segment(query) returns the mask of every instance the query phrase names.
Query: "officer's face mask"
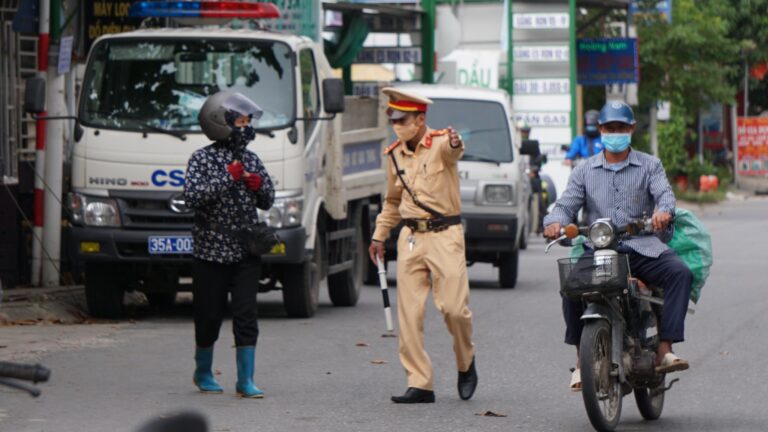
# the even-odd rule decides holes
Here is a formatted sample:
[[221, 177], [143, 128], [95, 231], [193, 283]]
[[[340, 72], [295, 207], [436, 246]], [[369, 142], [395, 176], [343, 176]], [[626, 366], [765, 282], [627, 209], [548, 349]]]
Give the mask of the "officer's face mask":
[[401, 142], [408, 142], [412, 140], [418, 133], [421, 127], [415, 117], [411, 117], [407, 122], [397, 122], [392, 125], [394, 131], [396, 135]]
[[631, 142], [631, 133], [603, 133], [601, 139], [601, 141], [606, 150], [613, 153], [621, 153], [626, 150], [630, 146]]

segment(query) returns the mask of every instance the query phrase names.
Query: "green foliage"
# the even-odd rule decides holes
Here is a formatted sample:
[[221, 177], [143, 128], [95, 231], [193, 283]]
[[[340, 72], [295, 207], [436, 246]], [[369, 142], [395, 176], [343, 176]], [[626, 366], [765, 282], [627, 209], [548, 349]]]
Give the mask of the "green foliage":
[[[659, 100], [674, 100], [683, 105], [686, 113], [693, 114], [715, 102], [727, 102], [732, 101], [736, 88], [728, 79], [738, 69], [735, 65], [739, 57], [739, 47], [728, 37], [732, 24], [728, 19], [729, 6], [727, 0], [674, 0], [673, 5], [673, 22], [669, 23], [661, 18], [652, 14], [638, 16], [639, 53], [642, 75], [640, 95], [646, 104]], [[643, 0], [640, 7], [652, 9], [656, 0]]]
[[658, 136], [659, 156], [666, 170], [669, 177], [673, 177], [679, 174], [684, 174], [686, 165], [689, 158], [685, 149], [685, 141], [687, 129], [687, 119], [682, 107], [677, 104], [673, 103], [671, 117], [668, 122], [660, 122], [658, 125]]

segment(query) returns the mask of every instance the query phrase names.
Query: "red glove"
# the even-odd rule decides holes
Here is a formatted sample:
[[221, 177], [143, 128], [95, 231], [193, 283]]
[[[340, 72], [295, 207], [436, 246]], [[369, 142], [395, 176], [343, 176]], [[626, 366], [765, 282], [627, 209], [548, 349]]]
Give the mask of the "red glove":
[[262, 185], [263, 181], [262, 177], [256, 174], [246, 172], [244, 179], [246, 185], [250, 190], [254, 191], [258, 191]]
[[227, 165], [226, 169], [230, 174], [235, 182], [239, 181], [243, 175], [244, 171], [244, 168], [241, 162], [235, 161]]

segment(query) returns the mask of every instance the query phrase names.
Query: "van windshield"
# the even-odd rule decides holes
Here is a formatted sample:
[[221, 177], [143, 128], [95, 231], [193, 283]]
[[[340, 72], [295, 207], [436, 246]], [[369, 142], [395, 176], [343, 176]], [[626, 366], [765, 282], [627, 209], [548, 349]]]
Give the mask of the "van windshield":
[[473, 161], [513, 162], [512, 140], [509, 129], [509, 122], [505, 115], [504, 107], [499, 102], [480, 101], [461, 99], [433, 99], [434, 104], [430, 106], [427, 116], [427, 122], [432, 128], [440, 129], [452, 126], [462, 137], [465, 143], [465, 150], [462, 160]]
[[86, 75], [80, 103], [80, 121], [87, 126], [117, 129], [142, 130], [161, 128], [175, 131], [200, 132], [197, 116], [207, 96], [223, 90], [237, 91], [254, 101], [264, 110], [263, 116], [252, 124], [257, 128], [280, 128], [288, 125], [294, 119], [295, 89], [290, 47], [283, 43], [268, 41], [210, 39], [124, 39], [103, 41], [95, 46]]

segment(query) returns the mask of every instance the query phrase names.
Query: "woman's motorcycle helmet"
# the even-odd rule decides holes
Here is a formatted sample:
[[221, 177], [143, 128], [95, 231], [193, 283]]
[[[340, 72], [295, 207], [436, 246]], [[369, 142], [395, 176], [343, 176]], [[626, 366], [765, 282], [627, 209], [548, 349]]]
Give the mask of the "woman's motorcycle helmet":
[[600, 125], [612, 122], [619, 122], [634, 125], [636, 122], [633, 111], [630, 106], [623, 102], [615, 101], [617, 102], [609, 102], [604, 105], [600, 112], [598, 121]]
[[258, 120], [263, 114], [263, 110], [255, 103], [241, 93], [229, 91], [221, 91], [208, 97], [202, 107], [198, 116], [198, 120], [204, 133], [210, 140], [217, 141], [221, 141], [230, 138], [237, 129], [234, 123], [236, 119], [242, 116], [249, 116], [253, 120]]

